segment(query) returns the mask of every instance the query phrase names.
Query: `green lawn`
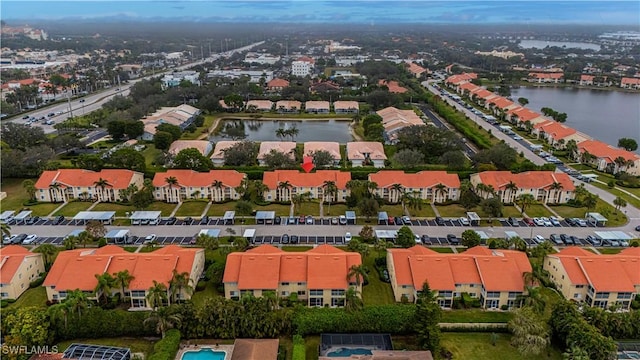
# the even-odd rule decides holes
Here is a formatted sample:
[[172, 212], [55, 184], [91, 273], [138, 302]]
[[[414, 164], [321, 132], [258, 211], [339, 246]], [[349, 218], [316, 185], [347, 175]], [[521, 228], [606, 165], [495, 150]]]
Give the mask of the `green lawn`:
[[141, 152], [145, 158], [145, 162], [147, 165], [147, 170], [154, 170], [159, 171], [164, 169], [162, 164], [155, 164], [156, 158], [160, 155], [162, 151], [155, 148], [155, 145], [151, 142], [143, 144], [147, 147]]
[[[323, 207], [324, 213], [323, 215], [327, 217], [330, 216], [334, 217], [335, 216], [344, 215], [346, 211], [349, 211], [348, 207], [344, 204], [332, 204], [329, 209], [329, 205], [325, 203]], [[353, 210], [357, 213], [359, 211], [355, 210]]]
[[201, 136], [203, 134], [209, 133], [209, 129], [213, 124], [216, 117], [211, 115], [207, 115], [209, 116], [205, 116], [205, 119], [202, 127], [197, 127], [195, 131], [192, 133], [188, 132], [184, 132], [181, 137], [182, 140], [194, 140]]
[[123, 246], [123, 249], [128, 252], [131, 252], [132, 253], [136, 251], [138, 247], [136, 246]]
[[317, 202], [305, 202], [301, 204], [299, 205], [301, 206], [296, 206], [295, 213], [297, 215], [304, 215], [319, 216], [319, 203]]
[[[637, 199], [621, 191], [622, 187], [617, 186], [612, 189], [608, 185], [597, 182], [591, 182], [592, 185], [602, 189], [611, 193], [612, 194], [620, 197], [627, 201], [631, 205], [637, 207], [635, 208], [640, 208], [640, 200]], [[633, 193], [633, 190], [638, 190], [636, 189], [624, 189], [627, 191]], [[609, 180], [601, 176], [603, 181], [608, 182]], [[635, 196], [640, 196], [639, 194]]]
[[208, 202], [202, 201], [186, 201], [182, 203], [182, 204], [176, 212], [176, 216], [191, 216], [200, 217], [203, 212], [207, 206]]
[[[503, 217], [520, 217], [522, 216], [520, 211], [515, 208], [517, 207], [513, 206], [509, 206], [505, 205], [502, 212]], [[477, 209], [478, 214], [482, 217], [489, 217], [489, 215], [484, 213], [481, 209]]]
[[155, 342], [146, 338], [136, 338], [122, 337], [120, 338], [110, 338], [88, 339], [77, 339], [65, 341], [58, 344], [59, 351], [64, 351], [67, 347], [73, 343], [81, 343], [101, 345], [130, 348], [132, 353], [145, 353], [145, 358], [153, 352], [153, 346]]
[[442, 334], [441, 340], [441, 344], [444, 348], [452, 353], [452, 360], [483, 360], [487, 359], [498, 360], [525, 360], [562, 359], [562, 352], [550, 347], [546, 353], [539, 355], [532, 355], [528, 356], [520, 354], [510, 343], [511, 335], [503, 333], [497, 334], [498, 338], [495, 346], [491, 345], [491, 333], [454, 333], [448, 332]]
[[[4, 210], [18, 210], [23, 208], [23, 203], [29, 199], [29, 197], [22, 185], [22, 183], [25, 179], [6, 178], [1, 180], [3, 181], [0, 184], [0, 191], [7, 193], [7, 197], [0, 201], [0, 206], [4, 212]], [[38, 179], [33, 179], [34, 183]]]
[[404, 216], [404, 213], [402, 209], [402, 206], [398, 204], [393, 204], [395, 205], [385, 205], [381, 207], [380, 211], [386, 211], [389, 217], [390, 216]]
[[564, 218], [570, 218], [575, 217], [580, 218], [584, 218], [586, 212], [587, 212], [586, 208], [582, 207], [580, 208], [572, 207], [564, 205], [560, 205], [558, 206], [550, 206], [554, 211]]
[[161, 211], [161, 215], [162, 217], [166, 217], [170, 215], [177, 205], [178, 204], [172, 204], [158, 201], [154, 201], [151, 205], [144, 209], [146, 211]]
[[268, 204], [270, 205], [262, 206], [256, 206], [255, 205], [254, 210], [259, 211], [275, 211], [276, 216], [289, 216], [290, 209], [290, 205], [274, 204]]
[[317, 360], [319, 356], [320, 337], [318, 336], [306, 336], [305, 339], [306, 360]]
[[511, 318], [511, 313], [499, 311], [488, 311], [476, 309], [472, 309], [468, 310], [458, 310], [442, 311], [442, 318], [441, 322], [446, 323], [507, 323]]
[[291, 252], [304, 252], [313, 249], [313, 247], [311, 246], [282, 246], [282, 248], [280, 248], [284, 251]]
[[436, 205], [436, 207], [441, 217], [459, 217], [466, 216], [466, 210], [461, 206], [457, 204], [452, 204], [450, 205]]
[[[33, 211], [32, 215], [37, 216], [46, 216], [48, 215], [61, 205], [61, 203], [39, 203], [39, 204], [26, 207], [22, 207], [24, 208]], [[0, 206], [4, 211], [4, 204], [0, 204]]]
[[429, 247], [429, 249], [430, 249], [437, 252], [442, 253], [452, 253], [454, 252], [452, 248], [448, 247]]
[[209, 209], [207, 213], [207, 215], [212, 216], [223, 216], [226, 211], [235, 211], [235, 209], [237, 202], [235, 201], [229, 201], [231, 202], [221, 203], [213, 203]]
[[535, 204], [527, 207], [525, 212], [531, 217], [547, 217], [552, 216], [554, 215], [548, 211], [543, 205], [539, 204]]
[[[615, 227], [624, 225], [628, 222], [627, 218], [622, 211], [617, 211], [609, 204], [598, 198], [596, 208], [591, 210], [593, 212], [599, 212], [608, 219], [607, 224], [608, 227]], [[576, 208], [563, 205], [561, 206], [556, 206], [552, 207], [559, 215], [565, 218], [575, 217], [583, 219], [588, 211], [585, 207]]]
[[113, 203], [98, 203], [93, 209], [93, 211], [116, 211], [116, 217], [123, 217], [127, 216], [127, 212], [130, 214], [136, 210], [134, 206], [130, 205], [126, 205]]
[[430, 204], [426, 203], [422, 205], [422, 209], [408, 209], [409, 212], [412, 217], [423, 218], [433, 218], [436, 216], [434, 211]]
[[599, 248], [598, 251], [602, 254], [617, 254], [624, 249], [622, 248]]
[[9, 305], [8, 308], [31, 307], [46, 307], [47, 296], [45, 287], [38, 287], [26, 290], [17, 300], [15, 303]]
[[374, 261], [377, 254], [373, 253], [365, 258], [364, 264], [369, 270], [369, 283], [363, 287], [363, 293], [362, 295], [365, 306], [374, 305], [391, 304], [395, 302], [391, 285], [380, 280], [379, 275], [374, 265]]
[[94, 204], [93, 202], [88, 202], [74, 201], [68, 203], [54, 214], [55, 216], [62, 215], [68, 217], [72, 217], [76, 215], [79, 211], [86, 211], [90, 206]]
[[195, 306], [198, 307], [203, 306], [205, 301], [210, 298], [218, 296], [225, 296], [217, 292], [211, 281], [206, 281], [207, 284], [204, 290], [194, 292], [191, 299]]

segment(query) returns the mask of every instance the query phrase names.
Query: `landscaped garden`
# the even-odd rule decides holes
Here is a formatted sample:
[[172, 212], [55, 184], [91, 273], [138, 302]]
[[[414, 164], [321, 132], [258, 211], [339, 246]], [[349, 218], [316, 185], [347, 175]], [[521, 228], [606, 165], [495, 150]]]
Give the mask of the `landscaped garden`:
[[204, 211], [208, 203], [207, 201], [193, 200], [191, 201], [184, 201], [180, 206], [177, 211], [175, 215], [178, 216], [185, 216], [200, 217]]
[[[497, 360], [507, 360], [520, 359], [524, 360], [563, 359], [562, 354], [555, 348], [549, 347], [545, 355], [524, 355], [518, 352], [518, 350], [510, 344], [511, 334], [500, 333], [493, 335], [489, 332], [480, 332], [458, 333], [448, 332], [442, 334], [441, 345], [446, 349], [452, 353], [452, 358], [457, 359], [480, 360], [488, 359]], [[493, 336], [495, 341], [491, 341]]]

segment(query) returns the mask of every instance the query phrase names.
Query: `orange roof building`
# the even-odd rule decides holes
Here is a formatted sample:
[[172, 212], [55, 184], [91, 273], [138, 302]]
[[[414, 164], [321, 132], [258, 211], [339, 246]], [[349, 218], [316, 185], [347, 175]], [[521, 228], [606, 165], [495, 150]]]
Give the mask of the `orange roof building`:
[[519, 123], [529, 122], [535, 125], [536, 124], [547, 120], [542, 116], [542, 115], [529, 109], [525, 107], [517, 107], [507, 111], [506, 118], [511, 122], [515, 124], [521, 124]]
[[[192, 284], [196, 284], [204, 269], [204, 250], [199, 248], [184, 248], [174, 245], [169, 245], [150, 253], [130, 253], [118, 246], [108, 245], [101, 248], [93, 249], [79, 249], [60, 252], [56, 259], [43, 284], [46, 289], [49, 301], [63, 301], [69, 292], [77, 289], [88, 294], [90, 299], [96, 299], [102, 294], [96, 294], [95, 290], [97, 283], [96, 275], [107, 273], [114, 275], [121, 271], [127, 270], [134, 278], [125, 290], [131, 294], [131, 307], [136, 308], [149, 308], [150, 306], [146, 298], [147, 291], [154, 285], [154, 281], [165, 285], [168, 290], [168, 298], [171, 291], [171, 284], [174, 272], [188, 274]], [[177, 296], [181, 299], [190, 299], [190, 293], [183, 291]], [[113, 294], [122, 291], [118, 288], [113, 290]]]
[[[578, 143], [578, 153], [582, 161], [596, 166], [598, 170], [613, 173], [624, 171], [632, 175], [640, 176], [640, 155], [618, 148], [597, 140], [589, 140]], [[585, 156], [586, 153], [590, 154], [590, 157]]]
[[[546, 204], [558, 204], [565, 203], [575, 197], [575, 186], [571, 178], [565, 173], [559, 173], [551, 171], [532, 171], [515, 174], [508, 171], [486, 171], [481, 173], [471, 174], [470, 181], [479, 196], [486, 198], [497, 196], [505, 203], [513, 203], [517, 197], [523, 194], [531, 194], [539, 202]], [[512, 188], [511, 183], [515, 184], [515, 188]]]
[[233, 147], [235, 145], [241, 141], [218, 141], [215, 145], [215, 147], [211, 156], [212, 163], [216, 166], [220, 166], [224, 165], [224, 151], [229, 148]]
[[208, 172], [198, 172], [186, 169], [170, 169], [165, 172], [160, 172], [156, 173], [153, 179], [154, 193], [154, 198], [159, 201], [165, 201], [171, 203], [176, 203], [186, 199], [208, 199], [215, 202], [221, 202], [227, 200], [237, 200], [240, 196], [235, 190], [241, 183], [246, 178], [246, 174], [238, 172], [235, 170], [211, 170]]
[[177, 155], [180, 151], [191, 148], [197, 149], [203, 156], [207, 156], [212, 150], [212, 143], [207, 140], [177, 140], [172, 142], [168, 151], [171, 155]]
[[248, 108], [253, 107], [258, 111], [267, 112], [272, 110], [273, 106], [273, 102], [269, 100], [248, 100], [246, 104], [247, 109]]
[[431, 201], [433, 203], [441, 203], [450, 200], [459, 200], [459, 193], [460, 181], [457, 174], [450, 174], [445, 171], [421, 171], [413, 174], [395, 170], [386, 170], [369, 174], [369, 181], [376, 183], [378, 187], [376, 191], [377, 195], [386, 200], [392, 203], [398, 203], [405, 191], [418, 196], [422, 199]]
[[305, 142], [303, 152], [304, 156], [311, 156], [317, 151], [326, 151], [332, 156], [333, 160], [333, 166], [338, 166], [341, 160], [340, 145], [338, 142], [319, 142], [315, 141], [313, 142]]
[[478, 246], [459, 254], [442, 254], [421, 246], [417, 245], [408, 249], [387, 249], [387, 261], [392, 287], [396, 301], [401, 301], [404, 296], [409, 302], [415, 300], [424, 283], [428, 282], [431, 289], [438, 292], [438, 303], [443, 307], [451, 307], [454, 297], [459, 297], [461, 293], [466, 292], [473, 298], [479, 298], [483, 308], [499, 308], [504, 305], [512, 307], [517, 305], [516, 298], [525, 292], [524, 273], [533, 271], [525, 253], [511, 250], [491, 250], [484, 247]]
[[623, 88], [636, 89], [640, 89], [640, 78], [636, 78], [622, 77], [620, 87]]
[[286, 252], [270, 245], [263, 245], [245, 252], [236, 252], [229, 254], [227, 258], [223, 280], [225, 291], [225, 297], [229, 299], [237, 299], [247, 292], [258, 297], [263, 295], [265, 291], [274, 291], [277, 296], [286, 297], [296, 292], [298, 299], [307, 301], [308, 306], [328, 306], [337, 307], [344, 306], [345, 291], [352, 287], [361, 292], [361, 285], [356, 280], [347, 278], [351, 267], [362, 265], [361, 256], [357, 253], [344, 251], [329, 245], [321, 245], [313, 249], [303, 252]]
[[358, 113], [359, 111], [359, 103], [356, 101], [335, 101], [333, 104], [334, 108], [334, 112], [337, 114], [354, 113]]
[[393, 81], [393, 80], [389, 81], [382, 79], [378, 82], [379, 87], [380, 86], [385, 86], [387, 87], [389, 92], [394, 93], [400, 93], [398, 94], [406, 93], [408, 90], [400, 85], [397, 81]]
[[407, 70], [417, 78], [421, 76], [426, 73], [428, 74], [429, 72], [428, 70], [421, 66], [413, 62], [409, 61], [407, 61]]
[[470, 82], [472, 80], [477, 78], [477, 74], [475, 73], [465, 73], [461, 74], [455, 75], [448, 77], [444, 82], [449, 83], [454, 85], [458, 85], [466, 82]]
[[334, 183], [338, 190], [337, 194], [331, 201], [344, 202], [349, 193], [345, 186], [351, 179], [351, 173], [337, 170], [320, 170], [308, 173], [295, 170], [276, 170], [264, 172], [263, 179], [263, 183], [267, 186], [268, 190], [265, 194], [264, 198], [268, 201], [290, 201], [292, 195], [297, 194], [310, 193], [310, 196], [315, 199], [320, 199], [324, 197], [325, 201], [330, 201], [329, 194], [325, 194], [325, 183], [331, 181]]
[[373, 166], [377, 168], [381, 168], [385, 167], [385, 161], [387, 158], [382, 143], [376, 142], [348, 142], [346, 147], [347, 157], [353, 167], [368, 166]]
[[589, 306], [600, 307], [606, 309], [615, 304], [619, 305], [624, 309], [629, 309], [631, 303], [640, 291], [640, 248], [628, 248], [615, 255], [598, 255], [578, 247], [568, 247], [555, 254], [547, 255], [544, 260], [543, 268], [550, 273], [550, 278], [556, 285], [558, 289], [567, 299], [584, 303]]
[[279, 91], [284, 89], [285, 88], [289, 87], [290, 84], [288, 80], [276, 78], [274, 79], [273, 79], [267, 83], [267, 89], [273, 91]]
[[385, 131], [385, 135], [389, 142], [395, 142], [396, 132], [405, 127], [416, 125], [420, 126], [425, 125], [424, 121], [412, 110], [401, 110], [394, 107], [388, 107], [376, 112], [382, 119], [382, 123]]
[[302, 104], [300, 101], [292, 100], [281, 100], [276, 102], [275, 109], [280, 113], [298, 113], [300, 112], [302, 108]]
[[143, 175], [142, 173], [124, 169], [104, 169], [98, 172], [81, 169], [61, 169], [44, 171], [35, 184], [37, 200], [43, 202], [66, 202], [72, 199], [93, 199], [103, 202], [110, 202], [121, 201], [120, 192], [134, 183], [140, 190], [143, 185]]
[[0, 248], [0, 299], [18, 299], [30, 286], [30, 282], [35, 281], [45, 270], [42, 254], [38, 253], [33, 253], [21, 246], [15, 245], [10, 245]]
[[257, 157], [258, 161], [261, 166], [266, 166], [264, 159], [266, 155], [270, 154], [272, 151], [281, 153], [286, 155], [293, 160], [295, 159], [296, 142], [278, 141], [262, 141], [260, 145]]
[[485, 106], [486, 108], [494, 111], [494, 114], [496, 114], [500, 111], [506, 112], [519, 106], [507, 99], [503, 97], [499, 96], [494, 96], [490, 100], [486, 101]]
[[564, 73], [555, 72], [557, 73], [541, 72], [532, 72], [528, 74], [527, 81], [531, 82], [544, 83], [557, 83], [561, 82], [562, 78], [564, 77]]

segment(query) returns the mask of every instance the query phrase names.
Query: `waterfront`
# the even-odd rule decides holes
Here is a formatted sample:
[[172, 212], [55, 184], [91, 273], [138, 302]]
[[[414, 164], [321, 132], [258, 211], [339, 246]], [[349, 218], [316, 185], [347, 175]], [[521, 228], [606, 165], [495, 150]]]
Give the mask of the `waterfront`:
[[565, 124], [594, 138], [616, 146], [618, 139], [624, 137], [629, 137], [640, 141], [640, 94], [627, 92], [602, 90], [582, 89], [567, 87], [520, 87], [512, 89], [512, 99], [523, 97], [529, 100], [527, 107], [539, 113], [542, 107], [548, 107], [560, 112], [565, 112], [569, 116]]
[[239, 127], [236, 133], [244, 134], [246, 140], [259, 141], [291, 141], [290, 136], [282, 139], [276, 135], [276, 130], [281, 129], [290, 129], [294, 127], [298, 128], [298, 134], [294, 136], [294, 141], [298, 142], [315, 141], [332, 141], [342, 143], [346, 143], [352, 140], [349, 127], [351, 121], [321, 120], [293, 121], [289, 120], [242, 120], [226, 119], [221, 122], [220, 127], [221, 131], [211, 137], [210, 140], [216, 142], [220, 140], [229, 140], [231, 136], [225, 136], [225, 128]]
[[537, 49], [543, 49], [547, 47], [547, 46], [552, 47], [571, 48], [575, 48], [585, 50], [592, 50], [599, 51], [602, 47], [598, 44], [589, 43], [583, 42], [561, 42], [555, 41], [533, 40], [520, 40], [519, 47], [526, 49], [536, 48]]

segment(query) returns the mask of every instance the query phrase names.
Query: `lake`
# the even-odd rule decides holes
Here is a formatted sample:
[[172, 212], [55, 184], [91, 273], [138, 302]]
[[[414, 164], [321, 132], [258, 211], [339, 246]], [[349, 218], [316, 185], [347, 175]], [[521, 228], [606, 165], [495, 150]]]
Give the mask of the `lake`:
[[[294, 138], [295, 142], [318, 141], [330, 141], [342, 143], [346, 143], [352, 140], [349, 129], [350, 121], [320, 120], [295, 121], [267, 120], [241, 120], [230, 119], [222, 120], [222, 129], [238, 126], [239, 128], [229, 132], [244, 132], [246, 140], [259, 141], [280, 141], [281, 139], [276, 136], [276, 130], [281, 128], [288, 129], [295, 127], [300, 131]], [[210, 141], [229, 140], [230, 136], [225, 136], [223, 129], [219, 134], [210, 137]]]
[[601, 48], [601, 46], [597, 44], [581, 42], [563, 42], [555, 41], [533, 40], [520, 40], [519, 47], [527, 49], [534, 48], [539, 49], [543, 49], [548, 46], [550, 47], [571, 48], [576, 48], [586, 50], [592, 50], [599, 51]]
[[640, 142], [640, 94], [618, 91], [582, 89], [565, 87], [520, 87], [512, 89], [512, 99], [516, 100], [520, 97], [528, 98], [529, 102], [526, 106], [535, 111], [540, 112], [541, 107], [549, 107], [559, 112], [567, 112], [568, 118], [565, 124], [594, 138], [616, 146], [619, 138], [626, 137], [633, 138]]

